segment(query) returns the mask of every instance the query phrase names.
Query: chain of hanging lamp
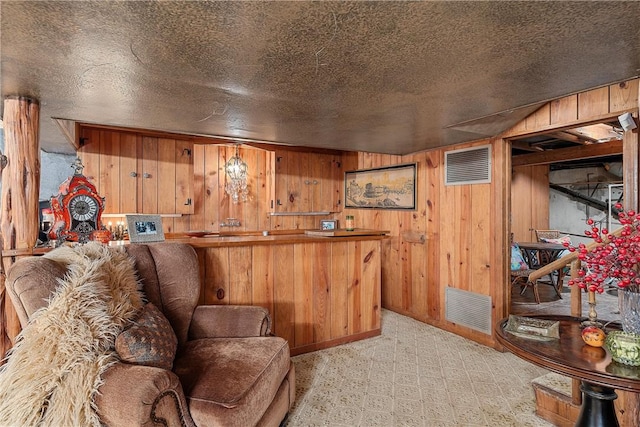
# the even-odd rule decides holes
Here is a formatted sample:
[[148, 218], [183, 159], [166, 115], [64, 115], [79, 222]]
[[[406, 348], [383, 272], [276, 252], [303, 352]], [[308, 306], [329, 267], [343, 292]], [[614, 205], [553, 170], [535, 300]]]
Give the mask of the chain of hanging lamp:
[[225, 185], [225, 190], [231, 198], [233, 203], [246, 202], [248, 197], [247, 174], [248, 166], [241, 158], [239, 154], [239, 146], [235, 145], [235, 155], [229, 159], [225, 166], [225, 171], [228, 179]]

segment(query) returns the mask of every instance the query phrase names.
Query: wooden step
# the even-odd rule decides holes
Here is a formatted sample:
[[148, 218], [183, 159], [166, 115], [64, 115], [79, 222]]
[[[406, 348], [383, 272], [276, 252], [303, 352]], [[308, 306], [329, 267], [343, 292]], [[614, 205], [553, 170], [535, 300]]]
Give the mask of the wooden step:
[[535, 393], [536, 403], [536, 414], [541, 418], [553, 424], [558, 427], [573, 427], [579, 415], [580, 410], [580, 406], [572, 403], [571, 391], [572, 389], [572, 382], [570, 378], [554, 373], [549, 373], [537, 378], [532, 381], [532, 385]]

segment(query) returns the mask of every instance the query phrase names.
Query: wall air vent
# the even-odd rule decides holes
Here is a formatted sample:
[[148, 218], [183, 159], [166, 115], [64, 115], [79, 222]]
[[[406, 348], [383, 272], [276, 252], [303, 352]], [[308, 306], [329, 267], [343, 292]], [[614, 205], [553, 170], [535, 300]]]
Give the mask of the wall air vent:
[[445, 294], [445, 300], [446, 308], [445, 317], [447, 321], [479, 331], [489, 335], [492, 333], [492, 318], [491, 311], [492, 305], [490, 296], [475, 293], [447, 286]]
[[468, 184], [491, 183], [491, 145], [486, 145], [466, 149], [454, 150], [445, 152], [445, 185], [457, 185]]

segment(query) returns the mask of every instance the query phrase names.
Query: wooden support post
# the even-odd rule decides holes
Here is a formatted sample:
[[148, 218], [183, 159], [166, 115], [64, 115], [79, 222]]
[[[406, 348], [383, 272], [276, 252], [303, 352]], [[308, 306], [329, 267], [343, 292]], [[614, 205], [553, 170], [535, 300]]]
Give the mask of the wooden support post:
[[624, 166], [623, 183], [624, 205], [624, 210], [638, 210], [639, 173], [640, 167], [640, 148], [638, 145], [638, 130], [624, 132], [623, 141], [623, 162]]
[[4, 101], [4, 115], [3, 119], [4, 129], [5, 153], [8, 162], [2, 173], [2, 188], [0, 206], [0, 242], [2, 253], [2, 260], [0, 274], [0, 356], [4, 358], [5, 352], [12, 347], [13, 341], [20, 330], [20, 324], [12, 304], [6, 294], [5, 281], [7, 271], [17, 258], [3, 255], [5, 250], [32, 249], [36, 244], [39, 228], [39, 214], [40, 156], [39, 133], [39, 103], [35, 100], [23, 97], [7, 97]]

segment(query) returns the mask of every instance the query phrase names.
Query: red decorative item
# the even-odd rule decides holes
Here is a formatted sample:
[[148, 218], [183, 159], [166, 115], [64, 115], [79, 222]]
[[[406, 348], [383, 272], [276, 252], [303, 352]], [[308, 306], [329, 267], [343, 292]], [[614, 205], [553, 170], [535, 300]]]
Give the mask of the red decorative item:
[[74, 175], [65, 180], [59, 187], [58, 195], [52, 197], [50, 202], [54, 217], [53, 223], [48, 234], [51, 240], [86, 243], [90, 240], [97, 240], [104, 241], [102, 230], [101, 216], [104, 208], [104, 198], [100, 197], [94, 185], [82, 174], [83, 166], [79, 158], [72, 166], [75, 170]]

